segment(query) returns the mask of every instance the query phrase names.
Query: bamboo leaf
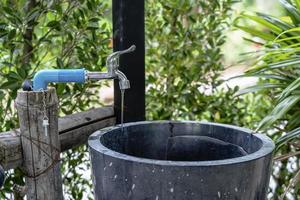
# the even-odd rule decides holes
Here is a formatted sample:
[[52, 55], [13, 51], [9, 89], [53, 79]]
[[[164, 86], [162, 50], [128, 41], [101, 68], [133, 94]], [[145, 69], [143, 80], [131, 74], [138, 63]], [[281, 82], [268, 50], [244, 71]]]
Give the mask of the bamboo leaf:
[[292, 20], [295, 25], [298, 25], [300, 21], [300, 14], [299, 12], [292, 4], [285, 0], [279, 0], [279, 1], [287, 11], [289, 13]]
[[279, 75], [273, 74], [267, 74], [251, 73], [247, 73], [242, 75], [232, 77], [226, 80], [227, 81], [234, 79], [241, 78], [245, 78], [254, 77], [256, 78], [271, 79], [283, 81], [287, 81], [291, 80], [287, 78]]
[[[296, 128], [300, 126], [300, 111], [298, 111], [294, 113], [290, 118], [286, 126], [288, 130], [291, 130]], [[298, 96], [300, 94], [300, 90], [299, 92]]]
[[292, 28], [295, 27], [283, 21], [282, 20], [272, 16], [268, 15], [258, 12], [256, 14], [265, 20], [272, 24], [273, 24], [282, 30], [287, 30]]
[[238, 96], [248, 93], [256, 92], [266, 90], [272, 89], [281, 88], [285, 86], [285, 84], [279, 83], [278, 84], [274, 83], [264, 83], [266, 84], [251, 86], [246, 88], [239, 91], [234, 95], [237, 96]]
[[264, 31], [259, 31], [252, 28], [247, 27], [238, 25], [234, 25], [238, 28], [254, 36], [256, 36], [260, 38], [265, 40], [270, 41], [274, 40], [276, 37], [273, 35], [268, 33], [262, 32]]
[[286, 60], [278, 62], [272, 63], [266, 66], [267, 67], [262, 67], [261, 69], [256, 71], [258, 73], [267, 72], [265, 71], [271, 70], [287, 67], [293, 66], [299, 64], [300, 64], [300, 60], [299, 58], [295, 58], [297, 59]]
[[300, 9], [300, 0], [294, 0], [296, 6], [299, 11]]
[[278, 41], [278, 40], [282, 35], [293, 32], [300, 32], [300, 27], [295, 27], [297, 28], [292, 28], [285, 31], [279, 34], [274, 41], [274, 42]]
[[294, 95], [286, 98], [275, 106], [275, 107], [268, 116], [267, 116], [262, 120], [258, 126], [257, 130], [264, 129], [271, 126], [273, 124], [279, 119], [283, 117], [293, 106], [300, 101], [300, 96], [298, 95]]
[[283, 99], [290, 95], [292, 92], [300, 87], [300, 77], [293, 82], [287, 87], [284, 89], [278, 99], [278, 101], [283, 101]]
[[264, 18], [256, 16], [250, 15], [243, 13], [242, 12], [241, 16], [249, 19], [268, 28], [275, 33], [280, 34], [282, 31], [283, 30], [279, 27], [265, 20]]

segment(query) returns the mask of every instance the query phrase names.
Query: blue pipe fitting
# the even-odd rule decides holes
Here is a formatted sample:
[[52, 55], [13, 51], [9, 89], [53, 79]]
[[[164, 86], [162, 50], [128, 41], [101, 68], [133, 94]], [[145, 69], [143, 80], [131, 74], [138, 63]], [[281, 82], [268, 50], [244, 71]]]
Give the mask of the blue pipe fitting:
[[33, 91], [46, 90], [47, 90], [48, 83], [65, 83], [72, 82], [79, 83], [83, 83], [85, 82], [85, 78], [86, 70], [84, 69], [47, 69], [49, 70], [44, 70], [38, 71], [35, 75], [33, 79]]

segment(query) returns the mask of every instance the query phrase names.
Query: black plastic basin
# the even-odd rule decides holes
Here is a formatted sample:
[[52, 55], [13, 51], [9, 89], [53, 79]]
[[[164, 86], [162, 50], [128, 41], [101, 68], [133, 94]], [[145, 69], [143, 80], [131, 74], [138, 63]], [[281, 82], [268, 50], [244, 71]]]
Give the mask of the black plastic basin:
[[95, 198], [99, 200], [196, 200], [230, 199], [251, 200], [264, 200], [266, 197], [270, 175], [272, 153], [274, 146], [272, 140], [262, 134], [253, 134], [250, 130], [233, 126], [213, 123], [204, 123], [187, 121], [183, 122], [161, 121], [126, 123], [123, 128], [116, 126], [97, 131], [90, 137], [88, 142], [90, 150]]

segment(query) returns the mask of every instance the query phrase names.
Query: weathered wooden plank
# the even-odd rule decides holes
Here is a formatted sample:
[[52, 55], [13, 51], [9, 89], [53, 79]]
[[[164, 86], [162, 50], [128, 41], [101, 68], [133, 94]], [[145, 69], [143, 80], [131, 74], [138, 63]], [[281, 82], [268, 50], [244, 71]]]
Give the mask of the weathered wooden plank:
[[[89, 135], [98, 130], [105, 127], [115, 125], [115, 120], [113, 107], [109, 106], [107, 107], [96, 108], [86, 111], [69, 115], [59, 118], [58, 123], [58, 127], [60, 135], [61, 151], [64, 151], [85, 143]], [[20, 136], [20, 130], [16, 128], [16, 130], [0, 133], [0, 163], [4, 168], [6, 170], [12, 169], [18, 167], [22, 165], [22, 158]]]
[[[26, 196], [28, 200], [63, 200], [62, 183], [62, 179], [60, 169], [60, 143], [58, 129], [58, 101], [55, 89], [50, 87], [47, 91], [41, 92], [36, 92], [18, 91], [16, 102], [16, 106], [18, 111], [19, 121], [21, 133], [21, 142], [23, 159], [22, 168], [25, 174], [25, 182], [27, 187]], [[47, 134], [43, 125], [43, 120], [46, 114], [49, 122], [49, 126], [46, 126]]]
[[60, 135], [60, 140], [62, 143], [61, 147], [63, 152], [64, 151], [80, 145], [86, 142], [87, 141], [90, 134], [102, 128], [114, 125], [116, 120], [114, 116], [113, 118], [104, 119], [104, 120], [92, 123], [87, 126], [82, 126], [75, 129], [73, 129]]
[[16, 167], [21, 166], [22, 162], [22, 151], [20, 137], [20, 130], [18, 129], [16, 130], [0, 133], [0, 162], [1, 164], [5, 170], [16, 168]]
[[106, 106], [108, 107], [95, 108], [88, 111], [78, 113], [65, 116], [66, 117], [59, 118], [59, 130], [60, 134], [67, 132], [70, 130], [75, 129], [78, 127], [83, 126], [94, 123], [95, 122], [100, 121], [106, 118], [108, 118], [114, 116], [114, 111], [112, 106]]

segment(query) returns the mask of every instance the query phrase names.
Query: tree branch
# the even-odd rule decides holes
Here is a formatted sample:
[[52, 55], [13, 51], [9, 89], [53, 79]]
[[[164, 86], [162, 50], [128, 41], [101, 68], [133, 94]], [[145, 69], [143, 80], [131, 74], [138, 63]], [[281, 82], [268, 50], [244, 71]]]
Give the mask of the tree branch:
[[[22, 66], [29, 64], [30, 61], [32, 57], [32, 49], [33, 51], [32, 41], [33, 37], [34, 27], [33, 23], [29, 23], [31, 24], [27, 24], [27, 26], [25, 32], [23, 36], [24, 40], [23, 53], [23, 55], [29, 55], [27, 56], [23, 56], [22, 61]], [[28, 13], [32, 11], [36, 6], [37, 4], [36, 0], [28, 0], [27, 5], [25, 9], [25, 12]], [[35, 20], [34, 18], [33, 20]]]

